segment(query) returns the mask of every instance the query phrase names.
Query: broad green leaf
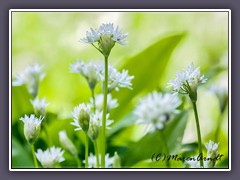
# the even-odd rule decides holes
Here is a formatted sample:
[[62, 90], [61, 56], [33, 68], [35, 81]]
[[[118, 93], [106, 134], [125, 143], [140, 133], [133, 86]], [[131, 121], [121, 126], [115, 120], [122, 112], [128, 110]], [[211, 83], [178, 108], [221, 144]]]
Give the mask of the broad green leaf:
[[[133, 165], [142, 160], [146, 159], [150, 159], [154, 153], [164, 153], [163, 149], [163, 142], [161, 134], [159, 131], [156, 131], [152, 133], [149, 133], [137, 142], [130, 146], [128, 151], [126, 152], [124, 157], [123, 158], [123, 165], [128, 167]], [[166, 139], [169, 151], [170, 154], [174, 154], [178, 152], [181, 148], [181, 144], [188, 117], [188, 112], [184, 111], [176, 117], [166, 125], [166, 129], [163, 132]]]
[[33, 112], [33, 108], [30, 102], [31, 97], [27, 91], [26, 87], [24, 86], [19, 86], [17, 87], [13, 86], [12, 89], [12, 124], [14, 124], [20, 118], [25, 114], [28, 114]]
[[141, 92], [147, 92], [156, 89], [168, 63], [174, 50], [184, 36], [184, 34], [177, 34], [161, 39], [135, 56], [125, 61], [126, 63], [120, 68], [129, 70], [129, 74], [134, 76], [134, 79], [132, 80], [133, 88], [132, 90], [126, 89], [122, 89], [118, 92], [113, 92], [113, 95], [119, 97], [118, 99], [120, 106], [112, 111], [112, 117], [116, 120], [123, 115], [132, 107], [130, 101]]
[[117, 135], [120, 131], [121, 133], [121, 130], [134, 124], [135, 124], [136, 120], [132, 114], [130, 114], [126, 116], [122, 119], [115, 123], [108, 134], [109, 138], [112, 138], [110, 137]]
[[33, 162], [33, 158], [31, 156], [30, 146], [29, 149], [20, 144], [17, 139], [13, 137], [12, 140], [12, 168], [33, 168], [34, 166]]

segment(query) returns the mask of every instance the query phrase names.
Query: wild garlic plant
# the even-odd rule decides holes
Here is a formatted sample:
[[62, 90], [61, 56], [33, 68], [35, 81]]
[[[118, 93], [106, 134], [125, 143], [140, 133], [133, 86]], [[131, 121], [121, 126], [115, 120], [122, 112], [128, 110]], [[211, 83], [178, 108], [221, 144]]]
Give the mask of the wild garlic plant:
[[[192, 63], [186, 68], [188, 69], [181, 72], [177, 72], [174, 80], [170, 80], [168, 84], [170, 84], [169, 85], [175, 93], [183, 94], [188, 95], [192, 103], [195, 117], [196, 123], [197, 134], [198, 138], [198, 142], [199, 154], [202, 154], [202, 142], [200, 126], [199, 121], [198, 113], [196, 104], [198, 96], [197, 97], [197, 93], [198, 85], [201, 84], [206, 83], [207, 79], [208, 78], [204, 78], [204, 75], [201, 75], [199, 67], [195, 69], [193, 63]], [[200, 166], [204, 168], [204, 164], [202, 158], [200, 161]]]
[[20, 118], [20, 120], [24, 122], [24, 134], [26, 139], [29, 143], [31, 146], [32, 153], [35, 167], [38, 168], [38, 164], [36, 159], [34, 147], [34, 143], [38, 137], [40, 133], [41, 129], [41, 124], [44, 118], [45, 114], [45, 109], [47, 105], [45, 102], [45, 99], [44, 101], [40, 101], [37, 97], [38, 93], [39, 83], [44, 79], [45, 75], [46, 74], [42, 72], [43, 66], [41, 66], [37, 64], [27, 67], [21, 74], [17, 74], [15, 78], [12, 83], [13, 86], [20, 86], [25, 85], [29, 93], [34, 100], [29, 99], [33, 106], [35, 113], [28, 116], [25, 113], [25, 116]]
[[[46, 74], [43, 71], [43, 65], [33, 64], [35, 65], [31, 65], [24, 70], [22, 74], [17, 74], [15, 78], [12, 83], [13, 86], [20, 86], [25, 85], [28, 91], [32, 98], [31, 100], [30, 98], [30, 103], [32, 104], [34, 111], [35, 114], [27, 115], [25, 113], [25, 116], [20, 118], [20, 120], [24, 122], [24, 134], [26, 139], [29, 143], [31, 145], [31, 149], [35, 168], [38, 168], [38, 165], [37, 158], [43, 167], [50, 167], [49, 162], [53, 159], [55, 158], [56, 154], [59, 150], [59, 149], [51, 148], [51, 153], [46, 153], [48, 152], [47, 150], [45, 154], [38, 150], [38, 153], [36, 153], [35, 152], [34, 144], [38, 137], [41, 131], [41, 126], [43, 126], [45, 131], [46, 138], [48, 141], [48, 145], [49, 145], [53, 144], [49, 141], [52, 139], [48, 136], [47, 125], [46, 127], [46, 122], [43, 122], [46, 121], [46, 107], [50, 104], [46, 102], [46, 98], [44, 96], [41, 100], [38, 96], [39, 89], [40, 83], [44, 78]], [[63, 161], [62, 157], [61, 159], [60, 157], [61, 161]], [[54, 164], [53, 162], [52, 165]]]
[[[88, 136], [93, 142], [95, 151], [96, 161], [96, 168], [102, 167], [103, 168], [107, 167], [105, 162], [106, 156], [106, 130], [113, 121], [108, 119], [109, 117], [109, 113], [111, 108], [116, 108], [118, 105], [117, 100], [113, 99], [110, 93], [114, 90], [119, 90], [119, 88], [127, 88], [131, 89], [131, 81], [135, 76], [129, 76], [127, 69], [120, 72], [109, 64], [109, 57], [112, 49], [116, 43], [123, 45], [127, 44], [125, 40], [128, 34], [123, 34], [117, 25], [116, 29], [112, 23], [106, 23], [108, 24], [103, 24], [97, 29], [92, 28], [86, 32], [86, 38], [82, 38], [80, 41], [87, 44], [90, 44], [102, 54], [104, 58], [104, 62], [94, 63], [90, 60], [87, 64], [83, 61], [76, 60], [76, 62], [70, 65], [70, 71], [74, 73], [78, 73], [85, 77], [87, 81], [92, 94], [92, 96], [90, 100], [90, 104], [86, 104], [82, 103], [75, 107], [72, 115], [74, 120], [75, 121], [71, 124], [77, 127], [75, 130], [82, 130], [85, 135], [85, 168], [89, 168], [88, 157]], [[98, 82], [102, 82], [103, 94], [95, 95], [94, 90]], [[101, 147], [97, 147], [99, 143]], [[102, 157], [100, 162], [99, 157]], [[91, 160], [93, 159], [91, 155]]]

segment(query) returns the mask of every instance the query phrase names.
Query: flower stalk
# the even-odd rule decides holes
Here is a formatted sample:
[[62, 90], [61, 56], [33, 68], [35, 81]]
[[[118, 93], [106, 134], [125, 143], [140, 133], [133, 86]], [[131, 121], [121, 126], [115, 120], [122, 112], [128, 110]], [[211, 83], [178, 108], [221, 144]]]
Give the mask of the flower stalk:
[[100, 167], [99, 156], [98, 148], [97, 141], [95, 140], [93, 141], [95, 152], [96, 160], [97, 168], [99, 168]]
[[34, 163], [35, 168], [38, 168], [38, 164], [35, 153], [34, 146], [35, 145], [31, 144], [31, 149]]
[[105, 157], [104, 159], [105, 155], [106, 142], [105, 137], [106, 139], [106, 123], [107, 107], [107, 102], [108, 86], [108, 56], [105, 56], [105, 72], [104, 70], [105, 74], [104, 87], [104, 97], [103, 106], [102, 123], [102, 144], [101, 161], [101, 167], [104, 168], [105, 166]]
[[88, 168], [88, 137], [87, 133], [83, 133], [85, 134], [85, 168]]
[[[198, 144], [199, 154], [202, 154], [202, 148], [201, 133], [199, 121], [197, 108], [196, 103], [197, 102], [192, 101], [194, 112], [196, 123], [197, 132], [198, 138]], [[200, 166], [204, 168], [203, 159], [200, 159]]]

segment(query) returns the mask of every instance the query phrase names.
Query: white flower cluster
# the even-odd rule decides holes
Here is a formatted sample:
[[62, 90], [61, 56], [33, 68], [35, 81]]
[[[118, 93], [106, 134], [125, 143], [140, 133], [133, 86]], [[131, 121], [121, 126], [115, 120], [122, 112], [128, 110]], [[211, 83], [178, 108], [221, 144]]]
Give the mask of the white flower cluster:
[[37, 64], [33, 65], [32, 65], [26, 68], [22, 74], [17, 74], [15, 79], [13, 80], [12, 85], [15, 86], [20, 86], [24, 84], [26, 85], [29, 92], [33, 97], [36, 97], [38, 90], [39, 82], [42, 81], [45, 76], [45, 73], [42, 72], [43, 66], [41, 66]]
[[211, 157], [218, 154], [218, 149], [219, 143], [214, 143], [213, 141], [209, 140], [209, 142], [205, 144], [207, 151], [207, 156], [210, 157]]
[[133, 113], [137, 116], [138, 120], [139, 121], [136, 122], [144, 124], [151, 125], [151, 127], [150, 131], [153, 131], [158, 129], [160, 130], [164, 128], [164, 125], [167, 120], [171, 117], [171, 115], [178, 113], [177, 107], [181, 104], [181, 100], [179, 99], [177, 95], [168, 93], [164, 94], [154, 91], [154, 92], [141, 99], [139, 104]]
[[[88, 115], [90, 118], [91, 108], [89, 104], [80, 103], [82, 104], [77, 105], [79, 106], [74, 107], [74, 109], [72, 113], [73, 118], [74, 122], [70, 123], [75, 126], [76, 126], [75, 131], [81, 130], [84, 128], [79, 124], [84, 124], [86, 125], [88, 123], [89, 125], [89, 120], [88, 118], [88, 122], [86, 122], [85, 121], [87, 121], [87, 118], [84, 117]], [[84, 120], [84, 122], [82, 122], [81, 121], [81, 116], [82, 116]]]
[[[99, 81], [100, 79], [103, 83], [105, 79], [105, 72], [104, 63], [94, 63], [90, 61], [89, 63], [84, 63], [84, 61], [79, 62], [77, 59], [76, 62], [72, 64], [70, 64], [70, 68], [71, 72], [78, 73], [82, 74], [87, 80], [90, 88], [93, 90], [96, 85]], [[135, 76], [130, 76], [128, 75], [128, 71], [123, 69], [121, 73], [115, 68], [110, 65], [108, 67], [108, 91], [110, 92], [114, 90], [118, 91], [120, 87], [121, 88], [126, 88], [133, 89], [131, 88], [132, 84], [131, 81], [134, 77]]]
[[31, 104], [32, 104], [36, 114], [39, 115], [45, 116], [46, 112], [46, 107], [50, 104], [46, 102], [46, 98], [45, 97], [41, 99], [40, 100], [37, 96], [34, 100], [30, 100]]
[[34, 114], [29, 115], [31, 116], [24, 115], [26, 116], [20, 118], [20, 120], [24, 122], [24, 133], [25, 137], [30, 144], [33, 144], [37, 138], [40, 132], [41, 128], [41, 123], [43, 119], [44, 118], [40, 116], [38, 119]]
[[[168, 84], [169, 84], [170, 88], [171, 86], [173, 90], [174, 91], [182, 93], [186, 93], [189, 94], [190, 92], [192, 89], [192, 91], [196, 91], [197, 86], [201, 83], [205, 83], [207, 81], [206, 77], [205, 79], [203, 74], [202, 77], [200, 73], [200, 68], [199, 67], [195, 69], [193, 63], [192, 63], [186, 68], [188, 69], [181, 72], [177, 72], [174, 80], [170, 80]], [[189, 87], [189, 85], [191, 89], [190, 91]]]
[[60, 163], [65, 160], [63, 156], [64, 151], [60, 148], [57, 147], [57, 148], [53, 146], [52, 148], [51, 146], [51, 148], [44, 151], [43, 151], [40, 149], [37, 150], [36, 156], [38, 160], [42, 165], [45, 168], [54, 168], [56, 164]]
[[[96, 110], [95, 112], [91, 112], [91, 106], [88, 104], [86, 104], [82, 103], [75, 107], [73, 112], [72, 113], [73, 118], [74, 122], [70, 123], [75, 126], [76, 126], [75, 131], [81, 130], [84, 128], [81, 126], [81, 122], [79, 122], [79, 120], [81, 116], [81, 112], [85, 112], [89, 115], [88, 124], [92, 124], [91, 123], [95, 125], [102, 126], [102, 111]], [[113, 120], [109, 120], [109, 114], [107, 114], [106, 117], [106, 128], [109, 129], [110, 129], [109, 124], [110, 126], [113, 122]]]
[[[90, 154], [88, 158], [88, 167], [91, 168], [97, 168], [96, 160], [96, 156], [91, 153]], [[114, 157], [109, 157], [109, 156], [108, 152], [105, 156], [105, 168], [112, 168], [114, 160]], [[102, 155], [99, 155], [99, 160], [101, 156]], [[83, 163], [85, 163], [85, 160], [83, 160]]]
[[76, 62], [72, 64], [70, 64], [70, 68], [71, 72], [76, 73], [78, 73], [84, 76], [88, 82], [90, 88], [93, 89], [94, 89], [96, 85], [100, 79], [100, 77], [98, 69], [98, 65], [94, 63], [91, 61], [87, 63], [85, 63], [82, 59], [81, 63], [79, 60], [76, 60]]
[[109, 23], [107, 24], [102, 24], [97, 31], [97, 29], [90, 29], [91, 31], [89, 32], [88, 30], [86, 33], [86, 38], [81, 39], [81, 41], [88, 44], [92, 44], [96, 42], [98, 42], [106, 36], [107, 37], [113, 41], [118, 43], [122, 45], [125, 45], [126, 43], [125, 38], [126, 38], [128, 34], [122, 34], [122, 33], [118, 26], [115, 29], [113, 23]]
[[[108, 91], [110, 92], [114, 90], [114, 88], [117, 92], [119, 89], [120, 88], [125, 88], [132, 89], [132, 85], [131, 80], [135, 77], [133, 76], [129, 76], [128, 74], [128, 70], [123, 69], [122, 72], [120, 72], [115, 68], [110, 65], [108, 67]], [[99, 64], [99, 71], [101, 79], [104, 83], [105, 80], [105, 75], [104, 77], [105, 72], [104, 65], [103, 63], [101, 64]]]

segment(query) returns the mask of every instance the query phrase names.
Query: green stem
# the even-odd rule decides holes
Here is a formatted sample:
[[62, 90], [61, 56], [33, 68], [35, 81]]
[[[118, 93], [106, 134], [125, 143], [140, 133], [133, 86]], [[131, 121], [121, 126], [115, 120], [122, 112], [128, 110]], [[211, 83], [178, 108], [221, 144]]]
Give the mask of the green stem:
[[36, 168], [38, 168], [38, 163], [36, 158], [35, 149], [34, 151], [34, 146], [35, 145], [31, 144], [31, 149], [34, 162], [35, 169]]
[[85, 135], [85, 168], [88, 168], [88, 136], [86, 132]]
[[94, 113], [96, 111], [96, 107], [95, 98], [94, 89], [91, 89], [93, 101], [93, 107]]
[[99, 161], [99, 154], [98, 150], [97, 141], [95, 140], [93, 141], [94, 145], [95, 152], [96, 160], [97, 168], [101, 167], [100, 166]]
[[80, 161], [78, 157], [79, 156], [75, 156], [77, 164], [77, 167], [80, 168], [81, 166]]
[[106, 120], [107, 106], [107, 102], [108, 86], [108, 56], [105, 56], [105, 72], [104, 89], [104, 99], [103, 106], [102, 123], [102, 144], [101, 161], [101, 167], [104, 168], [105, 166], [105, 157], [106, 135]]
[[215, 134], [215, 142], [218, 142], [218, 138], [219, 134], [222, 121], [222, 113], [220, 113], [218, 118], [217, 127]]
[[[197, 132], [198, 138], [198, 142], [199, 154], [202, 154], [202, 148], [201, 133], [199, 121], [198, 114], [197, 110], [196, 103], [195, 101], [192, 101], [194, 112], [196, 123]], [[203, 159], [200, 159], [200, 166], [204, 168]]]
[[[163, 132], [163, 130], [160, 130], [161, 135], [164, 146], [165, 152], [167, 157], [169, 154], [170, 156], [169, 151], [169, 150], [165, 136]], [[169, 168], [170, 168], [170, 161], [166, 160], [166, 167]]]
[[46, 122], [45, 122], [43, 126], [44, 131], [46, 136], [47, 143], [50, 147], [52, 144], [52, 142], [50, 137], [49, 136], [47, 127]]

